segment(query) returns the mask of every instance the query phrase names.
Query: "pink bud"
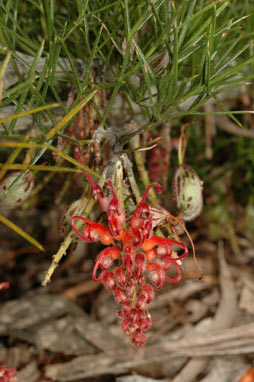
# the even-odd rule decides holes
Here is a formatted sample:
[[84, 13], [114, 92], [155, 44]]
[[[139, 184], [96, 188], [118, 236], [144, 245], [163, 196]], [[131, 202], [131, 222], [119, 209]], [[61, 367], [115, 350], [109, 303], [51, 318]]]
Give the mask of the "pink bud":
[[141, 347], [145, 344], [146, 340], [146, 336], [144, 335], [140, 329], [136, 329], [135, 333], [134, 334], [131, 339], [132, 343], [137, 347]]
[[[102, 225], [98, 223], [94, 223], [94, 222], [86, 218], [77, 215], [72, 217], [71, 222], [73, 228], [77, 235], [82, 239], [89, 242], [96, 241], [98, 240], [98, 236], [99, 234], [99, 239], [103, 245], [109, 245], [112, 243], [113, 239], [111, 235], [110, 234], [109, 230]], [[84, 234], [82, 235], [77, 228], [75, 224], [75, 220], [81, 220], [88, 224], [92, 228], [85, 228], [84, 230]]]
[[138, 309], [131, 309], [131, 312], [130, 310], [128, 317], [129, 315], [129, 319], [131, 323], [136, 324], [138, 322], [139, 318], [139, 313]]
[[127, 285], [125, 289], [126, 294], [128, 298], [132, 298], [132, 297], [134, 293], [133, 287], [131, 285]]
[[125, 317], [128, 316], [131, 310], [131, 305], [129, 301], [126, 301], [122, 303], [122, 309]]
[[123, 289], [121, 288], [116, 288], [115, 292], [114, 293], [116, 300], [121, 304], [122, 304], [127, 301], [127, 297]]
[[165, 244], [159, 245], [157, 248], [157, 252], [158, 256], [160, 256], [171, 255], [172, 251], [172, 248], [170, 244], [166, 243]]
[[123, 320], [122, 323], [122, 329], [125, 333], [129, 328], [129, 321], [127, 320]]
[[0, 369], [0, 382], [17, 382], [17, 373], [15, 369], [13, 368], [8, 369], [6, 366], [1, 366]]
[[134, 267], [134, 271], [136, 275], [137, 279], [144, 271], [145, 269], [145, 255], [141, 253], [138, 253], [135, 257]]
[[139, 309], [140, 309], [144, 310], [146, 306], [146, 296], [144, 294], [140, 294], [138, 297], [136, 304], [136, 308]]
[[147, 261], [151, 261], [155, 258], [157, 257], [158, 253], [157, 254], [157, 249], [153, 249], [155, 248], [148, 250], [146, 253], [146, 259]]
[[134, 214], [131, 220], [131, 228], [135, 229], [138, 228], [143, 227], [144, 223], [144, 220], [138, 216], [139, 215]]
[[152, 323], [151, 318], [147, 316], [142, 322], [141, 324], [140, 322], [140, 329], [142, 329], [144, 331], [148, 330], [149, 329], [150, 329]]
[[118, 258], [119, 258], [120, 255], [118, 250], [116, 248], [110, 247], [105, 249], [101, 252], [100, 253], [98, 257], [100, 264], [102, 268], [107, 269], [112, 266], [114, 260]]
[[146, 303], [148, 304], [152, 301], [154, 300], [154, 291], [151, 285], [149, 284], [145, 284], [142, 289], [143, 293], [146, 297]]
[[0, 290], [4, 290], [9, 288], [10, 284], [9, 282], [0, 282]]
[[109, 181], [107, 185], [108, 188], [110, 188], [113, 196], [113, 198], [110, 203], [108, 209], [108, 220], [109, 226], [111, 233], [114, 237], [119, 237], [115, 239], [117, 240], [121, 240], [124, 233], [123, 226], [124, 221], [125, 223], [125, 213], [118, 199], [117, 198], [111, 181]]
[[107, 212], [109, 207], [110, 202], [110, 198], [109, 198], [105, 196], [101, 197], [98, 197], [98, 200], [102, 211]]
[[165, 273], [161, 266], [159, 264], [153, 263], [149, 263], [146, 268], [149, 273], [149, 277], [151, 281], [156, 289], [161, 289], [162, 286], [165, 279]]
[[84, 240], [91, 242], [95, 242], [99, 241], [100, 237], [98, 232], [91, 226], [93, 225], [88, 225], [84, 228], [83, 235]]
[[104, 286], [107, 290], [112, 291], [115, 289], [116, 285], [114, 277], [114, 274], [112, 272], [108, 272], [106, 273], [105, 273], [102, 279], [102, 283], [103, 281]]
[[170, 269], [172, 264], [172, 258], [168, 256], [162, 256], [164, 257], [157, 258], [156, 261], [162, 268], [166, 271]]
[[100, 186], [96, 184], [90, 182], [93, 188], [92, 192], [92, 196], [95, 201], [96, 201], [101, 198], [105, 197], [104, 196], [103, 192]]
[[[93, 280], [96, 282], [100, 281], [104, 275], [105, 274], [105, 270], [111, 267], [113, 263], [113, 261], [119, 258], [120, 254], [118, 250], [112, 247], [111, 247], [104, 249], [98, 256], [93, 271]], [[102, 268], [102, 272], [97, 279], [96, 275], [98, 268]]]
[[119, 284], [120, 287], [124, 287], [126, 285], [127, 279], [125, 272], [123, 268], [124, 267], [117, 267], [115, 270], [114, 274], [115, 276], [115, 280], [117, 284]]

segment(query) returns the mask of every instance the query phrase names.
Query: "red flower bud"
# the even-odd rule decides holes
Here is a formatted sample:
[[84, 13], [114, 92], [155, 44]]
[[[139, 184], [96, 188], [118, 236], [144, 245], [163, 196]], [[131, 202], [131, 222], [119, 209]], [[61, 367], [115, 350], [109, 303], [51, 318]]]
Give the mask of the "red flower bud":
[[163, 256], [165, 257], [160, 257], [156, 259], [156, 263], [160, 265], [165, 271], [169, 270], [171, 266], [173, 261], [172, 262], [172, 258], [168, 256]]
[[140, 328], [142, 331], [146, 331], [146, 330], [150, 329], [152, 323], [151, 318], [152, 317], [148, 316], [140, 323]]
[[136, 215], [134, 214], [131, 220], [131, 227], [132, 229], [136, 229], [142, 227], [143, 227], [144, 223], [144, 220]]
[[[171, 244], [175, 244], [183, 248], [184, 250], [184, 254], [178, 257], [177, 260], [179, 260], [187, 256], [188, 252], [188, 250], [186, 246], [182, 243], [178, 242], [177, 241], [161, 237], [156, 236], [152, 236], [152, 237], [146, 240], [142, 245], [142, 249], [147, 252], [147, 251], [150, 251], [153, 247], [158, 246], [157, 251], [157, 255], [162, 254], [166, 251], [169, 252], [165, 255], [171, 255], [172, 251]], [[153, 254], [153, 252], [151, 252], [151, 257]], [[150, 252], [149, 252], [148, 257], [150, 256]]]
[[127, 285], [125, 289], [126, 294], [128, 298], [132, 298], [132, 297], [134, 293], [133, 287], [131, 285]]
[[116, 288], [115, 293], [114, 291], [114, 295], [117, 301], [121, 304], [122, 304], [127, 301], [127, 297], [123, 289], [121, 288]]
[[124, 233], [123, 224], [125, 221], [125, 213], [118, 199], [117, 198], [111, 181], [107, 182], [107, 187], [110, 188], [113, 196], [113, 198], [109, 205], [108, 212], [108, 221], [111, 233], [115, 238], [117, 240], [121, 240], [123, 236]]
[[109, 207], [110, 202], [110, 198], [105, 196], [101, 196], [103, 197], [98, 197], [98, 202], [99, 200], [100, 207], [102, 211], [107, 212]]
[[83, 239], [86, 239], [86, 241], [91, 242], [95, 242], [99, 241], [100, 237], [98, 232], [96, 231], [92, 225], [88, 225], [84, 228], [83, 235]]
[[[97, 241], [98, 237], [102, 244], [106, 245], [110, 245], [112, 243], [113, 239], [108, 229], [106, 228], [102, 225], [98, 223], [95, 223], [88, 219], [81, 216], [73, 216], [71, 220], [71, 223], [74, 230], [80, 238], [88, 242]], [[89, 224], [91, 228], [85, 228], [84, 231], [83, 236], [75, 226], [75, 220], [79, 219], [85, 222]]]
[[149, 304], [150, 302], [154, 300], [154, 291], [151, 285], [149, 284], [145, 284], [142, 289], [143, 294], [146, 296], [146, 303]]
[[117, 267], [115, 270], [114, 274], [116, 283], [121, 287], [125, 287], [127, 280], [127, 278], [124, 270], [123, 267]]
[[17, 382], [17, 371], [13, 368], [8, 369], [6, 366], [0, 366], [0, 382]]
[[114, 275], [112, 272], [109, 272], [105, 273], [102, 279], [102, 283], [103, 281], [104, 286], [107, 290], [112, 291], [115, 289], [116, 285]]
[[127, 320], [123, 320], [122, 323], [122, 330], [125, 332], [129, 330], [129, 321]]
[[136, 304], [136, 308], [139, 309], [140, 309], [144, 310], [146, 306], [146, 296], [144, 294], [140, 294], [138, 297]]
[[125, 316], [127, 316], [131, 310], [131, 305], [129, 301], [126, 301], [122, 303], [122, 309]]
[[134, 272], [137, 279], [139, 278], [144, 271], [145, 269], [145, 255], [141, 253], [138, 253], [135, 257], [134, 268]]
[[161, 266], [159, 264], [153, 263], [149, 263], [146, 268], [149, 273], [149, 277], [151, 281], [156, 289], [161, 289], [162, 286], [165, 279], [165, 273]]
[[137, 347], [141, 347], [145, 344], [146, 340], [146, 336], [144, 335], [140, 329], [136, 329], [135, 333], [134, 334], [131, 339], [132, 343]]
[[153, 249], [155, 248], [148, 250], [146, 253], [146, 257], [147, 261], [151, 261], [155, 258], [156, 258], [158, 254], [157, 253], [157, 249]]
[[144, 218], [148, 218], [150, 214], [149, 208], [145, 201], [146, 198], [150, 189], [155, 186], [156, 188], [156, 192], [160, 194], [161, 193], [163, 192], [162, 187], [157, 183], [151, 183], [146, 189], [144, 193], [140, 203], [137, 206], [135, 212], [135, 214], [139, 215], [140, 217], [144, 216]]
[[[84, 173], [92, 187], [92, 196], [95, 201], [97, 201], [98, 199], [102, 211], [107, 212], [109, 207], [110, 200], [109, 198], [104, 196], [103, 192], [100, 186], [94, 183], [92, 178], [90, 175], [87, 171], [83, 170]], [[83, 160], [82, 159], [79, 151], [80, 151], [79, 147], [75, 147], [74, 150], [77, 158], [80, 163], [83, 164]]]
[[[93, 280], [96, 282], [100, 281], [104, 275], [105, 271], [111, 267], [114, 261], [120, 257], [120, 254], [118, 250], [112, 247], [110, 247], [105, 249], [98, 255], [96, 263], [93, 270]], [[98, 278], [96, 278], [96, 273], [98, 268], [100, 268], [103, 270]]]
[[10, 283], [8, 282], [0, 282], [0, 290], [4, 290], [9, 288], [10, 287]]

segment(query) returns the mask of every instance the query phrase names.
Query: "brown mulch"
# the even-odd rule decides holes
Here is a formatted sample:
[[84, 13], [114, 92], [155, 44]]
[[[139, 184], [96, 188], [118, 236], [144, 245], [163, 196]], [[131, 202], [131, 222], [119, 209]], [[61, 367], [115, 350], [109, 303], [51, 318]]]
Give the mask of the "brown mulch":
[[[90, 381], [143, 382], [160, 381], [185, 382], [197, 381], [210, 382], [214, 381], [227, 382], [253, 382], [253, 377], [254, 349], [254, 287], [253, 266], [254, 252], [250, 237], [237, 232], [238, 252], [233, 250], [229, 240], [212, 240], [201, 216], [197, 225], [193, 231], [198, 258], [204, 271], [204, 277], [202, 281], [184, 278], [176, 285], [166, 283], [156, 297], [150, 308], [153, 324], [147, 335], [147, 344], [141, 349], [134, 349], [120, 329], [121, 322], [116, 316], [117, 306], [111, 294], [91, 280], [91, 273], [96, 254], [99, 249], [96, 244], [86, 245], [79, 243], [74, 256], [65, 258], [55, 273], [51, 282], [47, 287], [42, 287], [41, 282], [50, 263], [52, 255], [60, 243], [60, 239], [55, 228], [54, 216], [41, 218], [41, 224], [37, 228], [41, 230], [41, 242], [47, 246], [45, 255], [31, 247], [25, 245], [24, 241], [4, 227], [1, 227], [0, 271], [1, 281], [10, 281], [10, 289], [1, 291], [0, 324], [0, 363], [18, 369], [18, 382], [69, 381], [73, 382]], [[186, 274], [195, 271], [192, 259], [190, 255], [183, 264]], [[32, 218], [28, 222], [28, 227], [33, 223]], [[22, 219], [19, 212], [17, 219]]]

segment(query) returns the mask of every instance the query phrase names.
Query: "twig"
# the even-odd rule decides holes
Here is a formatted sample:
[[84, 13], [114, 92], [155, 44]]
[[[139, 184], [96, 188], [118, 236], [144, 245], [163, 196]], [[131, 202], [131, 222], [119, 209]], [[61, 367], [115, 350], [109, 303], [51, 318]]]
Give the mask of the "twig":
[[[55, 270], [58, 266], [60, 261], [61, 261], [62, 257], [66, 255], [67, 250], [73, 241], [74, 237], [74, 235], [73, 230], [71, 230], [62, 243], [57, 253], [53, 256], [53, 260], [48, 270], [42, 283], [42, 286], [46, 286], [50, 281], [53, 274]], [[95, 202], [92, 198], [87, 204], [87, 199], [84, 193], [80, 206], [80, 209], [76, 212], [80, 214], [83, 212], [85, 216], [89, 216], [90, 213], [94, 205]], [[76, 223], [77, 229], [81, 228], [82, 222], [82, 221]], [[97, 183], [101, 186], [103, 185], [104, 181], [105, 180], [101, 180]], [[104, 177], [107, 168], [105, 168], [103, 172]]]
[[177, 301], [181, 301], [185, 300], [192, 295], [196, 293], [201, 292], [210, 288], [211, 286], [212, 285], [202, 282], [195, 281], [191, 281], [189, 282], [183, 283], [183, 284], [172, 290], [170, 290], [157, 296], [157, 298], [151, 303], [150, 308], [151, 309], [156, 309], [164, 307], [165, 305], [169, 306], [168, 305], [177, 300]]
[[254, 131], [243, 128], [237, 127], [227, 116], [221, 115], [216, 120], [216, 124], [220, 129], [225, 131], [231, 134], [236, 136], [240, 136], [248, 138], [254, 138]]
[[[138, 170], [140, 177], [146, 189], [150, 183], [151, 183], [146, 169], [143, 162], [142, 153], [139, 151], [134, 150], [134, 155]], [[130, 147], [134, 148], [135, 149], [140, 146], [140, 136], [136, 135], [130, 142]], [[148, 196], [150, 200], [153, 204], [158, 204], [158, 201], [155, 193], [153, 189], [151, 189], [149, 194], [148, 195]]]
[[119, 348], [100, 354], [78, 357], [69, 362], [46, 366], [45, 371], [45, 376], [52, 379], [53, 381], [64, 382], [108, 374], [114, 375], [126, 373], [133, 369], [160, 362], [166, 361], [172, 358], [183, 356], [191, 356], [202, 357], [222, 355], [241, 354], [247, 354], [254, 351], [254, 323], [245, 325], [229, 329], [223, 329], [216, 331], [207, 332], [205, 336], [203, 335], [181, 339], [177, 341], [173, 341], [165, 337], [163, 343], [145, 347], [138, 351], [132, 348]]
[[95, 291], [96, 290], [100, 288], [100, 284], [98, 283], [96, 283], [92, 280], [85, 280], [66, 289], [60, 295], [71, 300], [76, 300], [80, 295], [84, 295]]

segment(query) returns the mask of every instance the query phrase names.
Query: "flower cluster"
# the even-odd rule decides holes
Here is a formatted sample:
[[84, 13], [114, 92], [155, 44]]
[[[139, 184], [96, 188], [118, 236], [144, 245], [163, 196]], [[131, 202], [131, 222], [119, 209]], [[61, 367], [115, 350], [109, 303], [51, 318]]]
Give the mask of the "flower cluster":
[[[101, 209], [107, 213], [109, 229], [82, 216], [73, 216], [71, 222], [73, 228], [79, 237], [88, 242], [100, 242], [107, 247], [99, 253], [93, 271], [93, 280], [97, 282], [102, 281], [105, 288], [113, 293], [116, 300], [122, 306], [117, 314], [122, 320], [122, 329], [136, 347], [141, 347], [145, 343], [146, 337], [143, 333], [151, 327], [151, 317], [148, 310], [148, 305], [154, 298], [154, 289], [160, 289], [165, 280], [175, 283], [181, 279], [181, 271], [177, 262], [187, 255], [188, 251], [185, 245], [177, 241], [153, 235], [152, 220], [149, 207], [145, 200], [151, 187], [156, 186], [156, 193], [162, 193], [161, 185], [154, 183], [148, 186], [141, 200], [137, 205], [128, 225], [126, 223], [125, 213], [116, 195], [111, 182], [107, 181], [107, 187], [111, 190], [112, 198], [105, 196], [101, 188], [93, 182], [89, 174], [85, 173], [92, 186], [92, 197], [99, 202]], [[172, 243], [184, 248], [184, 252], [180, 257], [173, 256]], [[172, 266], [176, 268], [178, 274], [176, 280], [169, 277], [165, 274]], [[86, 224], [82, 232], [76, 227], [76, 222], [81, 220]], [[76, 154], [81, 162], [80, 154]]]
[[17, 373], [15, 369], [13, 368], [8, 369], [6, 366], [0, 366], [0, 382], [17, 382]]

